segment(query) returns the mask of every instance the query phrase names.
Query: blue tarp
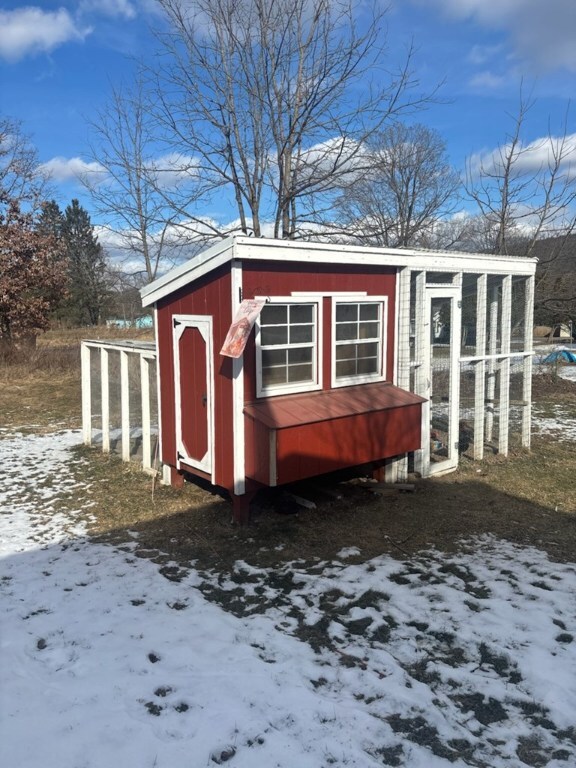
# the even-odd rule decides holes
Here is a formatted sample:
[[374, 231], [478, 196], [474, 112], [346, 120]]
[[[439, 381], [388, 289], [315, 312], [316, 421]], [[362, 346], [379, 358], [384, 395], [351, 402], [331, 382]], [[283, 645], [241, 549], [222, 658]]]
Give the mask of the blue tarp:
[[548, 355], [544, 360], [543, 363], [552, 363], [556, 362], [567, 363], [571, 363], [576, 364], [576, 353], [570, 350], [566, 349], [556, 350]]

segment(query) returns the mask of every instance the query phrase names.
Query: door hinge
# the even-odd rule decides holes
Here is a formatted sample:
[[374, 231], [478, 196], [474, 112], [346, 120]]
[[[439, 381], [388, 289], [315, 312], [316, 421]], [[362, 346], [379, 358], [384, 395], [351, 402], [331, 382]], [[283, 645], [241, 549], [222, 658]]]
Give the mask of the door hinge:
[[176, 327], [181, 324], [181, 321], [177, 320], [178, 319], [173, 318], [173, 327]]

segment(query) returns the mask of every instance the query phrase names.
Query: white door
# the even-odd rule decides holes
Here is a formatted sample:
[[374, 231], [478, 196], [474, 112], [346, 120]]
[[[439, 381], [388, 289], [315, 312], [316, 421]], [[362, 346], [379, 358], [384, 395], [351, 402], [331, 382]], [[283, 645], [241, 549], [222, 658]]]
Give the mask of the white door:
[[424, 421], [428, 431], [423, 433], [426, 473], [430, 475], [451, 471], [457, 467], [459, 454], [459, 368], [461, 321], [461, 289], [447, 286], [443, 287], [426, 287], [426, 299], [425, 303], [426, 321], [429, 325], [429, 341], [424, 347], [425, 353], [424, 358], [426, 389], [424, 396], [429, 400], [424, 409], [428, 416]]
[[177, 467], [183, 463], [211, 475], [213, 470], [213, 426], [214, 422], [213, 405], [213, 369], [212, 318], [186, 315], [173, 316], [173, 339], [175, 382], [175, 415], [177, 458]]

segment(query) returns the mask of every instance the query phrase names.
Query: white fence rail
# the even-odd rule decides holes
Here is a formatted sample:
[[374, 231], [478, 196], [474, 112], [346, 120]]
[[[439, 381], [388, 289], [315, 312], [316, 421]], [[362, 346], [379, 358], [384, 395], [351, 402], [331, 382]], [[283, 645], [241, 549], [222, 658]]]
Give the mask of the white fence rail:
[[82, 410], [83, 438], [86, 445], [100, 445], [105, 453], [118, 453], [124, 461], [138, 461], [146, 472], [155, 475], [159, 468], [158, 447], [159, 434], [156, 359], [156, 346], [152, 342], [84, 340], [81, 349], [82, 371]]

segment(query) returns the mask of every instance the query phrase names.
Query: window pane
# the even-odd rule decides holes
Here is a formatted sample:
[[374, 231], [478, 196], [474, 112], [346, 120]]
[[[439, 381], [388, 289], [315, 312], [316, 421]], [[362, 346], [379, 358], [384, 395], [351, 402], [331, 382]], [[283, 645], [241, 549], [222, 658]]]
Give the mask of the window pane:
[[267, 304], [261, 309], [260, 320], [260, 325], [281, 324], [287, 324], [287, 305], [281, 305]]
[[357, 320], [358, 316], [358, 304], [336, 304], [336, 322], [348, 321]]
[[263, 369], [262, 372], [262, 384], [264, 388], [285, 384], [287, 379], [286, 380], [287, 367], [282, 367]]
[[313, 371], [312, 364], [298, 364], [300, 365], [288, 366], [288, 382], [295, 382], [312, 381]]
[[378, 343], [363, 343], [358, 345], [358, 358], [373, 357], [378, 357]]
[[308, 347], [304, 348], [290, 349], [288, 351], [288, 364], [305, 363], [312, 363], [312, 347]]
[[290, 323], [313, 323], [313, 305], [291, 305], [290, 310]]
[[336, 347], [336, 359], [338, 360], [355, 359], [357, 355], [357, 346], [354, 344], [343, 344]]
[[358, 360], [357, 364], [358, 374], [372, 374], [378, 372], [378, 362], [376, 358], [363, 358]]
[[290, 343], [294, 344], [299, 343], [308, 343], [313, 341], [313, 325], [296, 325], [294, 326], [290, 326]]
[[360, 304], [360, 320], [378, 320], [378, 312], [379, 308], [378, 304]]
[[359, 328], [359, 338], [364, 339], [370, 338], [370, 339], [379, 337], [379, 322], [361, 322]]
[[336, 363], [336, 377], [341, 378], [356, 375], [356, 364], [354, 360], [348, 360], [344, 361], [340, 361]]
[[262, 350], [262, 363], [263, 367], [266, 367], [282, 365], [282, 366], [286, 365], [286, 350], [281, 349], [279, 350]]
[[286, 344], [288, 340], [288, 330], [286, 326], [267, 326], [261, 328], [261, 342], [262, 346], [268, 346], [273, 345]]
[[336, 325], [336, 341], [351, 340], [356, 339], [358, 331], [358, 326], [356, 322], [352, 323], [343, 323]]

